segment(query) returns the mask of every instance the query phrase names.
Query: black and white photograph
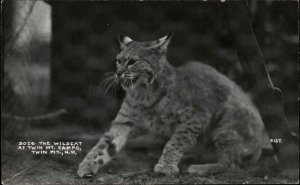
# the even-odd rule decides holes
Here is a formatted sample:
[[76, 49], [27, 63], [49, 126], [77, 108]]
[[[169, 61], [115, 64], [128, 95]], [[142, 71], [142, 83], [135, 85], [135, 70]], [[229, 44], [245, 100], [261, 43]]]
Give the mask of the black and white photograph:
[[167, 184], [299, 184], [299, 24], [299, 0], [180, 0], [176, 1], [130, 0], [1, 0], [1, 181], [2, 185], [55, 185], [132, 184], [150, 185]]

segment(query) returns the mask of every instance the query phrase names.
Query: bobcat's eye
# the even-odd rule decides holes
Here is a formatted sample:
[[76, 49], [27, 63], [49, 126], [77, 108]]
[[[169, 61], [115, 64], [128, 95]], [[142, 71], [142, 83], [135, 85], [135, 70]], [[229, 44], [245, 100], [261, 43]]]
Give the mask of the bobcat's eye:
[[116, 60], [116, 64], [120, 65], [121, 63], [121, 61], [120, 60]]
[[127, 62], [127, 66], [132, 65], [137, 61], [132, 59]]

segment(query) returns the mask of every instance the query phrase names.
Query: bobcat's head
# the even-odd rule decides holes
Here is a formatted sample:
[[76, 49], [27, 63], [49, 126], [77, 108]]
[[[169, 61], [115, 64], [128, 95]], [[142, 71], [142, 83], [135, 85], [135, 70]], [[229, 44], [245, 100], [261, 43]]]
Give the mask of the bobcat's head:
[[133, 89], [138, 86], [144, 86], [146, 87], [152, 84], [161, 73], [165, 65], [166, 61], [166, 57], [167, 47], [171, 39], [172, 35], [171, 34], [154, 41], [142, 42], [134, 41], [127, 36], [120, 35], [118, 39], [120, 45], [121, 51], [116, 57], [116, 65], [117, 69], [115, 73], [115, 78], [123, 88], [125, 90]]

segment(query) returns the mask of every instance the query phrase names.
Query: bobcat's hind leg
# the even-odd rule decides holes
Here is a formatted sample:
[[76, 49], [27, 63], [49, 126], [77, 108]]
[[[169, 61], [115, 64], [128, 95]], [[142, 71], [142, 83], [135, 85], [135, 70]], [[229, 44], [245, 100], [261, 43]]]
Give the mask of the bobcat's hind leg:
[[[217, 162], [215, 163], [204, 164], [196, 165], [192, 165], [188, 168], [188, 172], [192, 174], [196, 174], [200, 176], [207, 176], [213, 174], [225, 172], [227, 170], [236, 168], [236, 165], [240, 163], [245, 152], [244, 144], [242, 139], [240, 135], [235, 131], [230, 129], [226, 130], [223, 130], [217, 133], [214, 137], [214, 146], [215, 150], [217, 153]], [[251, 153], [248, 152], [250, 157]]]
[[211, 163], [209, 164], [196, 165], [192, 165], [188, 168], [188, 172], [191, 174], [196, 174], [200, 176], [208, 176], [212, 174], [220, 173], [225, 171], [225, 165], [224, 165], [221, 163]]
[[131, 129], [131, 127], [127, 125], [117, 124], [116, 124], [111, 127], [111, 129], [102, 136], [99, 141], [89, 152], [85, 157], [83, 161], [79, 164], [79, 167], [77, 173], [80, 177], [92, 177], [97, 172], [99, 168], [111, 160], [111, 159], [115, 154], [115, 153], [120, 151], [123, 146], [125, 145], [127, 137]]
[[[210, 175], [224, 172], [230, 169], [234, 169], [236, 166], [234, 161], [234, 157], [235, 155], [233, 151], [219, 150], [217, 156], [217, 162], [215, 163], [202, 164], [196, 165], [192, 165], [188, 168], [188, 172], [191, 174], [196, 174], [203, 177], [205, 176], [209, 176]], [[228, 148], [229, 150], [231, 149], [229, 148]]]

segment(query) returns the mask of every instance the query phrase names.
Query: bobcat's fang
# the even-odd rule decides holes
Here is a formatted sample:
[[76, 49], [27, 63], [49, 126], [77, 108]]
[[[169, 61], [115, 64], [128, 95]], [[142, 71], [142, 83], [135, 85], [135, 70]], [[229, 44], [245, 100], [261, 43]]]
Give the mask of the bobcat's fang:
[[153, 76], [150, 81], [150, 84], [154, 84], [153, 83], [155, 79], [154, 76]]

